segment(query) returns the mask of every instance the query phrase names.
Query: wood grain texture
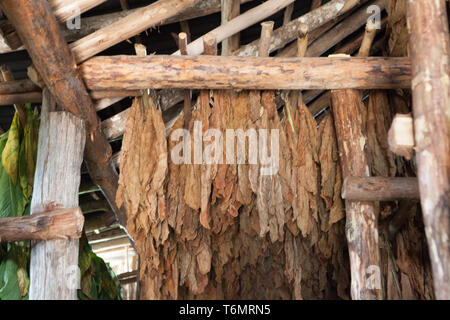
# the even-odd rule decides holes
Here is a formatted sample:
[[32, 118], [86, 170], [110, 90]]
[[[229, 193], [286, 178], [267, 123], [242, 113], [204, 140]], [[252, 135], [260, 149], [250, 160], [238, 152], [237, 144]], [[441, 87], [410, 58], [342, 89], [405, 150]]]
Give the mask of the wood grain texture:
[[37, 213], [30, 216], [14, 217], [0, 218], [0, 242], [8, 242], [34, 240], [76, 239], [80, 238], [84, 221], [84, 217], [79, 207], [67, 209], [59, 209], [48, 212]]
[[386, 201], [404, 199], [419, 199], [419, 194], [418, 183], [417, 178], [407, 177], [391, 177], [387, 178], [383, 177], [353, 177], [349, 176], [344, 179], [344, 182], [342, 188], [342, 198], [347, 200], [360, 201]]
[[148, 88], [160, 89], [165, 88], [222, 89], [282, 89], [286, 90], [305, 89], [342, 89], [346, 88], [373, 89], [406, 88], [410, 86], [411, 72], [410, 60], [406, 58], [384, 58], [380, 57], [358, 58], [339, 57], [335, 58], [271, 58], [249, 57], [193, 56], [176, 56], [154, 55], [145, 57], [127, 56], [108, 56], [94, 57], [80, 66], [80, 71], [88, 88], [92, 90], [134, 90]]
[[432, 267], [435, 294], [437, 299], [450, 299], [450, 243], [448, 238], [450, 229], [450, 70], [449, 65], [450, 53], [448, 19], [445, 0], [411, 0], [407, 2], [408, 8], [408, 25], [410, 29], [410, 52], [413, 69], [412, 89], [413, 93], [413, 109], [416, 155], [421, 202]]
[[[78, 207], [78, 191], [80, 183], [80, 170], [83, 157], [83, 151], [85, 143], [85, 128], [82, 120], [66, 112], [55, 112], [55, 103], [50, 93], [44, 89], [44, 96], [39, 133], [38, 151], [31, 207], [31, 213], [34, 214], [59, 208], [71, 208]], [[43, 300], [52, 299], [65, 300], [77, 298], [78, 279], [77, 275], [79, 246], [78, 239], [38, 241], [32, 243], [30, 266], [30, 288], [29, 294], [30, 300]]]
[[[381, 276], [378, 227], [378, 214], [372, 202], [354, 201], [345, 200], [346, 216], [346, 233], [349, 251], [351, 275], [351, 298], [357, 300], [366, 300], [381, 299], [382, 292], [381, 288], [376, 288], [370, 280], [371, 272], [378, 270], [378, 276]], [[344, 178], [351, 176], [360, 176], [365, 177], [370, 176], [370, 171], [367, 150], [367, 135], [365, 131], [361, 110], [362, 106], [362, 99], [359, 91], [350, 89], [346, 90], [331, 90], [331, 101], [342, 172]]]

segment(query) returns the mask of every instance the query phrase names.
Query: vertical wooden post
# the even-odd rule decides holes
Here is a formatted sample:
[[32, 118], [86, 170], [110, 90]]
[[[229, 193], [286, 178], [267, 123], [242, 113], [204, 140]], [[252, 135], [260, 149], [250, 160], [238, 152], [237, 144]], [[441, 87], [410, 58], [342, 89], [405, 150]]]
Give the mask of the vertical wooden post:
[[[38, 151], [33, 193], [30, 213], [34, 214], [57, 208], [73, 208], [78, 206], [78, 191], [80, 183], [80, 172], [85, 142], [85, 129], [83, 121], [67, 112], [55, 112], [55, 102], [49, 91], [45, 89], [43, 93], [43, 99], [41, 119], [39, 134]], [[79, 286], [78, 265], [79, 239], [64, 240], [34, 241], [31, 248], [30, 277], [30, 287], [29, 296], [31, 300], [66, 300], [77, 299], [77, 290]]]
[[448, 21], [445, 0], [416, 0], [408, 2], [408, 24], [410, 32], [410, 50], [413, 72], [412, 88], [413, 92], [413, 110], [416, 151], [420, 195], [426, 234], [429, 248], [434, 284], [434, 288], [437, 299], [450, 299], [450, 244], [449, 240], [450, 226], [450, 111], [449, 36]]
[[[224, 24], [238, 16], [239, 16], [240, 12], [240, 0], [221, 0], [221, 23]], [[240, 34], [236, 32], [236, 34], [222, 41], [222, 49], [221, 56], [229, 56], [233, 54], [231, 53], [239, 48], [240, 40]]]
[[[346, 212], [346, 234], [348, 242], [351, 271], [351, 298], [357, 300], [382, 299], [382, 289], [378, 286], [381, 282], [380, 254], [378, 240], [378, 215], [373, 203], [365, 201], [353, 201], [345, 200]], [[344, 178], [351, 176], [370, 176], [370, 171], [366, 145], [368, 141], [361, 112], [362, 104], [362, 98], [358, 90], [349, 89], [345, 90], [331, 90], [332, 109], [336, 132], [341, 166]]]

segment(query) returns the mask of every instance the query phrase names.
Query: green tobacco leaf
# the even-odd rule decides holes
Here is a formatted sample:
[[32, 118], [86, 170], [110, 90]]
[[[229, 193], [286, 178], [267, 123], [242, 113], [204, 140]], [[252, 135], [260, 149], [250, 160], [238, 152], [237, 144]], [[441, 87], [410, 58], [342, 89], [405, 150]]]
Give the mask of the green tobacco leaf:
[[120, 283], [111, 268], [99, 257], [93, 252], [91, 248], [84, 233], [80, 240], [79, 265], [82, 276], [81, 284], [81, 288], [78, 292], [78, 298], [84, 300], [89, 299], [98, 300], [96, 299], [111, 300], [122, 300]]
[[15, 113], [10, 129], [8, 131], [8, 139], [4, 148], [2, 152], [2, 156], [1, 158], [3, 167], [9, 175], [14, 185], [17, 183], [18, 167], [19, 154], [20, 146], [20, 127], [19, 118], [17, 113]]
[[19, 176], [20, 184], [22, 188], [24, 197], [28, 200], [31, 198], [32, 194], [36, 161], [36, 152], [38, 141], [38, 128], [39, 122], [37, 112], [38, 111], [32, 112], [31, 108], [28, 104], [26, 107], [27, 115], [27, 122], [24, 127], [24, 132], [22, 141], [20, 146], [19, 157]]
[[7, 259], [0, 264], [0, 276], [2, 279], [0, 282], [0, 300], [16, 300], [21, 299], [20, 291], [18, 282], [17, 271], [17, 264], [11, 259]]
[[[5, 169], [0, 160], [0, 217], [21, 216], [24, 212], [27, 201], [23, 196], [22, 188], [21, 188], [20, 184], [14, 184], [9, 175]], [[8, 132], [0, 136], [0, 152], [3, 154], [8, 138], [9, 132]]]

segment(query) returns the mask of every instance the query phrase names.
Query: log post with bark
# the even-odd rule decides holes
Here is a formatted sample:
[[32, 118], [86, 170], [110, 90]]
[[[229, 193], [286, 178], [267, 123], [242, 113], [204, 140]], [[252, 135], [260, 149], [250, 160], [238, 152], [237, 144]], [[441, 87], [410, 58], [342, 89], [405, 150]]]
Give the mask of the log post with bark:
[[413, 94], [413, 109], [416, 157], [418, 166], [418, 174], [421, 203], [433, 274], [434, 288], [437, 299], [450, 299], [450, 243], [448, 238], [450, 229], [450, 70], [449, 65], [450, 53], [448, 20], [445, 0], [416, 0], [407, 2], [408, 8], [408, 24], [410, 31], [410, 50], [413, 72], [412, 88]]
[[[370, 300], [382, 298], [382, 290], [375, 285], [380, 280], [381, 274], [378, 228], [378, 214], [373, 202], [345, 200], [346, 218], [346, 233], [349, 251], [351, 275], [351, 297], [356, 300]], [[331, 90], [331, 97], [332, 111], [335, 127], [343, 178], [354, 176], [369, 177], [370, 173], [367, 145], [368, 140], [363, 121], [361, 108], [364, 108], [360, 91], [348, 89], [346, 90]]]

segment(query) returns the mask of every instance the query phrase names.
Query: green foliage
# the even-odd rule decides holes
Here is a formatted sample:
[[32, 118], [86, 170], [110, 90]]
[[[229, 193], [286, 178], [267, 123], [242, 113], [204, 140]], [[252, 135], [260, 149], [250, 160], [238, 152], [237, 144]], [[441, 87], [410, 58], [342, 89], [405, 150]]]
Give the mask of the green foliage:
[[122, 294], [120, 284], [117, 277], [109, 266], [99, 257], [94, 253], [84, 234], [80, 241], [79, 264], [81, 279], [81, 288], [78, 292], [78, 296], [80, 300], [122, 300]]
[[8, 244], [7, 253], [3, 252], [3, 257], [0, 263], [0, 300], [24, 300], [28, 299], [28, 294], [29, 280], [27, 270], [27, 266], [29, 259], [29, 247], [22, 244]]
[[[1, 156], [0, 167], [0, 218], [26, 215], [30, 213], [30, 207], [36, 161], [38, 138], [39, 118], [37, 110], [32, 111], [29, 103], [26, 107], [27, 120], [25, 124], [20, 124], [19, 119], [16, 112], [10, 130], [0, 136], [0, 152]], [[78, 294], [80, 299], [122, 299], [120, 284], [110, 267], [100, 258], [94, 254], [84, 235], [80, 242], [79, 266], [81, 271], [81, 289]], [[28, 292], [30, 280], [28, 275], [30, 255], [29, 243], [11, 243], [7, 245], [0, 244], [0, 300], [15, 300], [28, 299]]]

